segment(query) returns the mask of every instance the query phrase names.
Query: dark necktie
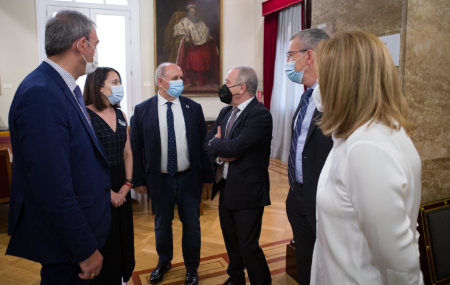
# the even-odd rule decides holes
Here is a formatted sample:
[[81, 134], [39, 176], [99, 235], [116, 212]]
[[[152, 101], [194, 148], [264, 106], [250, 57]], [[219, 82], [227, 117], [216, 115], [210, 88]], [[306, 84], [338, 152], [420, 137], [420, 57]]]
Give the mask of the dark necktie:
[[77, 100], [84, 114], [86, 119], [94, 134], [95, 137], [95, 133], [93, 130], [89, 116], [84, 102], [82, 93], [78, 85], [77, 85], [75, 89], [74, 88], [74, 92], [77, 98]]
[[294, 190], [295, 184], [295, 167], [297, 146], [299, 135], [300, 137], [302, 123], [306, 114], [309, 103], [313, 90], [312, 88], [307, 90], [304, 94], [300, 110], [298, 114], [297, 120], [292, 137], [290, 151], [289, 155], [288, 172], [289, 183], [291, 190]]
[[[225, 138], [226, 140], [228, 138], [231, 130], [237, 118], [237, 115], [240, 110], [239, 108], [235, 107], [233, 107], [233, 109], [232, 114], [228, 123], [226, 127], [226, 131]], [[222, 178], [223, 174], [224, 163], [222, 163], [216, 172], [215, 178], [216, 184], [219, 183]]]
[[167, 172], [172, 176], [176, 174], [178, 170], [177, 163], [177, 155], [176, 140], [174, 128], [174, 120], [173, 113], [171, 109], [172, 102], [167, 102], [167, 118], [168, 140], [168, 157]]

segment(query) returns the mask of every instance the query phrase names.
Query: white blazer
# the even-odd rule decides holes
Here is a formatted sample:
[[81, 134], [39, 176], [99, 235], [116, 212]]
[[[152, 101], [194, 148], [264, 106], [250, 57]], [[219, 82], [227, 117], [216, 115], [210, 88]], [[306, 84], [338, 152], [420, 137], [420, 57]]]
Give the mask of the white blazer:
[[334, 146], [328, 157], [320, 176], [317, 194], [317, 238], [314, 249], [311, 279], [311, 284], [320, 285], [340, 284], [383, 285], [423, 284], [419, 261], [417, 222], [421, 193], [421, 160], [412, 142], [403, 129], [399, 131], [393, 130], [384, 125], [374, 122], [368, 128], [369, 122], [358, 129], [346, 139], [333, 138]]

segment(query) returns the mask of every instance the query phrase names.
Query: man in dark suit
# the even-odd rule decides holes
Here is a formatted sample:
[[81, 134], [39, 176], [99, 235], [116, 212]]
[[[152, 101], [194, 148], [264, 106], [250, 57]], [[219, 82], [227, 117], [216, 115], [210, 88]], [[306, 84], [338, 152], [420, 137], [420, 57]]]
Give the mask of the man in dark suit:
[[316, 235], [316, 196], [318, 180], [325, 161], [333, 145], [332, 137], [325, 137], [315, 123], [321, 118], [321, 114], [317, 109], [311, 95], [317, 84], [317, 76], [314, 64], [314, 54], [313, 50], [320, 41], [330, 38], [322, 29], [308, 29], [296, 33], [291, 37], [288, 53], [288, 66], [290, 60], [292, 69], [286, 71], [287, 76], [294, 82], [298, 84], [303, 84], [308, 88], [302, 96], [292, 121], [292, 137], [289, 157], [288, 172], [290, 189], [286, 202], [286, 212], [294, 234], [297, 270], [300, 285], [310, 284], [310, 275], [313, 252]]
[[201, 240], [200, 231], [200, 207], [203, 185], [210, 185], [212, 181], [212, 167], [206, 155], [202, 150], [202, 143], [206, 135], [206, 126], [202, 109], [199, 104], [188, 98], [180, 96], [183, 89], [183, 76], [182, 71], [176, 64], [164, 63], [157, 68], [155, 78], [159, 89], [158, 94], [135, 107], [131, 136], [131, 145], [133, 153], [134, 169], [133, 179], [136, 192], [144, 194], [149, 190], [149, 194], [152, 200], [152, 208], [155, 214], [155, 227], [156, 247], [159, 257], [158, 265], [151, 275], [150, 283], [155, 284], [162, 281], [165, 273], [170, 270], [173, 254], [172, 221], [174, 217], [174, 207], [177, 203], [179, 216], [183, 226], [183, 254], [185, 265], [187, 270], [185, 284], [198, 284], [197, 269], [199, 265]]
[[22, 257], [41, 263], [41, 284], [86, 284], [100, 272], [103, 259], [98, 250], [103, 246], [109, 232], [111, 220], [110, 205], [110, 178], [106, 157], [93, 129], [79, 88], [76, 84], [77, 78], [95, 69], [95, 56], [98, 40], [94, 22], [82, 14], [74, 11], [61, 11], [46, 24], [45, 38], [47, 59], [23, 80], [14, 96], [9, 115], [9, 123], [14, 159], [13, 167], [8, 232], [11, 237], [6, 254]]
[[208, 134], [205, 140], [204, 147], [215, 167], [215, 180], [213, 186], [212, 200], [220, 190], [219, 207], [219, 214], [222, 231], [228, 255], [230, 261], [227, 272], [230, 277], [224, 284], [229, 285], [237, 284], [241, 285], [245, 284], [245, 278], [244, 269], [247, 268], [250, 284], [271, 284], [270, 272], [263, 252], [259, 245], [264, 207], [270, 204], [270, 186], [268, 170], [272, 135], [272, 117], [269, 111], [255, 97], [258, 81], [255, 71], [251, 67], [239, 66], [233, 68], [227, 75], [224, 86], [219, 91], [223, 102], [231, 104], [222, 109], [213, 128]]

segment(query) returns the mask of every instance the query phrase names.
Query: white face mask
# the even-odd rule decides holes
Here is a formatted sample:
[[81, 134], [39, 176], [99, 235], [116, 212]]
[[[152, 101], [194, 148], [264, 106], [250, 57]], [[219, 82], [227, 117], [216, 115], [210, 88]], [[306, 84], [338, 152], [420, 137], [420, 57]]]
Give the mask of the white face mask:
[[[93, 62], [89, 63], [81, 52], [80, 50], [80, 53], [85, 61], [86, 63], [86, 68], [85, 73], [86, 75], [92, 73], [97, 69], [98, 65], [98, 54], [97, 49], [94, 48], [92, 44], [88, 43], [90, 42], [86, 40], [87, 43], [92, 46], [95, 50], [94, 56], [93, 58]], [[77, 48], [79, 51], [78, 46], [78, 42], [77, 44]]]
[[321, 95], [318, 83], [312, 94], [313, 99], [316, 105], [316, 107], [319, 112], [323, 112], [323, 108]]

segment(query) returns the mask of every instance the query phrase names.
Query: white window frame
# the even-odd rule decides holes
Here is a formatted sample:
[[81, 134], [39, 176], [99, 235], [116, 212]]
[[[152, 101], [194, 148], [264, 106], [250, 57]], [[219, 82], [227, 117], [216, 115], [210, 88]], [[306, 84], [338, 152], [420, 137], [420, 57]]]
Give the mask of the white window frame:
[[71, 2], [47, 0], [36, 0], [36, 8], [37, 30], [39, 63], [46, 59], [45, 46], [45, 27], [47, 19], [47, 6], [56, 6], [76, 8], [86, 8], [93, 9], [129, 11], [131, 25], [130, 38], [131, 42], [130, 45], [131, 63], [127, 63], [127, 66], [131, 64], [130, 74], [131, 76], [130, 81], [131, 85], [130, 96], [131, 105], [130, 107], [131, 113], [128, 114], [129, 119], [134, 113], [134, 106], [141, 103], [141, 78], [140, 55], [140, 33], [139, 10], [139, 0], [128, 0], [128, 6], [118, 5], [94, 4], [87, 3]]

